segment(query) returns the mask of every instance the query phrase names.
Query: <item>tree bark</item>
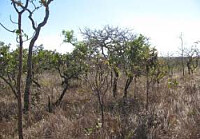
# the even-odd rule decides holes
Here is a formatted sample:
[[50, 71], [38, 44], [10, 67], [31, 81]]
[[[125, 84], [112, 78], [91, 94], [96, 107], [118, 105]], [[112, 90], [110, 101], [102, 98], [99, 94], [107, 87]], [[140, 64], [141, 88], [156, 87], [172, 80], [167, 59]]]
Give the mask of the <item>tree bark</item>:
[[146, 83], [146, 110], [148, 110], [149, 102], [149, 67], [147, 65], [146, 70], [147, 74], [146, 72], [147, 76], [146, 74], [147, 77], [145, 78], [147, 78]]
[[21, 95], [22, 97], [21, 92], [21, 84], [22, 70], [22, 66], [23, 62], [22, 64], [23, 56], [23, 44], [22, 35], [21, 22], [21, 18], [22, 16], [20, 12], [18, 15], [18, 21], [19, 37], [20, 46], [19, 51], [19, 63], [17, 81], [17, 91], [18, 95], [17, 99], [18, 103], [18, 131], [19, 139], [23, 139], [23, 130], [22, 115], [23, 114], [22, 111], [22, 104]]
[[113, 97], [115, 98], [117, 95], [117, 91], [118, 81], [119, 73], [118, 72], [114, 70], [115, 78], [114, 76], [113, 89]]
[[67, 83], [61, 94], [59, 98], [54, 104], [56, 106], [60, 105], [61, 102], [68, 88], [68, 83]]
[[30, 103], [31, 99], [30, 89], [32, 82], [32, 52], [34, 44], [36, 40], [35, 38], [33, 41], [32, 39], [29, 46], [29, 50], [27, 62], [27, 72], [26, 83], [24, 97], [24, 112], [26, 112], [30, 110], [30, 105], [31, 101]]
[[180, 36], [181, 44], [181, 58], [182, 70], [182, 74], [184, 77], [185, 73], [184, 60], [184, 52], [183, 41], [182, 32]]
[[111, 79], [110, 84], [111, 82], [111, 89], [113, 85], [113, 72], [111, 71], [110, 75]]
[[132, 76], [128, 77], [128, 79], [126, 81], [125, 87], [124, 90], [124, 98], [127, 98], [128, 89], [130, 85], [133, 80], [133, 76]]
[[29, 10], [29, 19], [31, 20], [33, 29], [35, 30], [35, 33], [33, 37], [30, 42], [29, 46], [29, 50], [27, 62], [27, 72], [26, 83], [24, 97], [24, 112], [26, 112], [30, 110], [30, 105], [31, 97], [30, 88], [32, 84], [32, 53], [34, 45], [39, 36], [40, 31], [42, 27], [46, 24], [49, 17], [49, 6], [48, 8], [49, 4], [54, 0], [48, 0], [47, 4], [45, 6], [45, 16], [42, 22], [36, 27], [35, 28], [35, 23], [32, 17], [32, 14]]
[[102, 93], [99, 91], [97, 91], [97, 95], [100, 108], [101, 112], [101, 116], [102, 128], [104, 127], [104, 110], [103, 97], [102, 99], [100, 94]]

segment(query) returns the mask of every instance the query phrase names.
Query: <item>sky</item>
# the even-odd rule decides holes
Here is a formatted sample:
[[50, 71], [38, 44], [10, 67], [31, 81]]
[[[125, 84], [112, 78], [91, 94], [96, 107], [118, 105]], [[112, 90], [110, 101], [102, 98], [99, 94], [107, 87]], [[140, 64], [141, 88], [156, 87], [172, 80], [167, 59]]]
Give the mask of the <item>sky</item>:
[[[72, 51], [73, 47], [62, 43], [63, 37], [61, 34], [62, 30], [74, 30], [77, 37], [81, 39], [80, 29], [88, 28], [95, 29], [101, 29], [106, 25], [110, 25], [114, 27], [127, 28], [132, 29], [134, 33], [139, 34], [141, 33], [150, 39], [150, 43], [158, 49], [160, 55], [165, 55], [168, 53], [176, 54], [181, 43], [179, 37], [181, 33], [183, 34], [184, 46], [189, 47], [196, 41], [200, 40], [200, 0], [54, 0], [50, 6], [50, 16], [48, 22], [41, 31], [39, 38], [36, 43], [38, 45], [43, 44], [46, 49], [56, 50], [63, 53], [67, 51]], [[11, 16], [13, 20], [17, 20], [16, 15], [11, 4], [10, 0], [0, 0], [0, 22], [10, 29], [15, 29], [16, 27], [10, 21], [9, 17]], [[15, 34], [9, 33], [0, 27], [0, 41], [7, 43], [11, 43], [13, 47], [16, 45], [15, 38]], [[32, 33], [30, 22], [27, 19], [27, 13], [23, 17], [23, 27], [30, 37]], [[44, 14], [43, 9], [36, 12], [35, 19], [39, 22], [42, 18]], [[27, 47], [29, 43], [25, 43], [25, 47]]]

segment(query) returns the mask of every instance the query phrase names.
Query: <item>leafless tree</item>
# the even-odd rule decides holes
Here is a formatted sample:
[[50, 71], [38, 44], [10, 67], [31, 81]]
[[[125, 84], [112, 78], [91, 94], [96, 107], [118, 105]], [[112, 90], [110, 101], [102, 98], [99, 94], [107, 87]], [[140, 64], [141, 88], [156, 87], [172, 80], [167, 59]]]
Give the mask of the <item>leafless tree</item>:
[[181, 59], [182, 73], [183, 77], [185, 74], [185, 70], [184, 57], [184, 49], [185, 51], [183, 39], [183, 34], [181, 33], [179, 37], [181, 42], [180, 53], [181, 51]]

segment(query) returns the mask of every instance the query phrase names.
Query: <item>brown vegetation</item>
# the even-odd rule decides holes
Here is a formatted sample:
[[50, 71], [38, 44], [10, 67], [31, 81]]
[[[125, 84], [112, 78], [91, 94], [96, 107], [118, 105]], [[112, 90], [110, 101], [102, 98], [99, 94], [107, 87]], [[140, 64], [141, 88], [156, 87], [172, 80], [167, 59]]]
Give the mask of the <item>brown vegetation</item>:
[[[137, 81], [137, 84], [130, 87], [126, 105], [123, 102], [123, 86], [119, 86], [125, 83], [125, 79], [122, 74], [119, 83], [118, 98], [113, 99], [111, 88], [105, 95], [104, 100], [104, 128], [102, 128], [101, 117], [98, 100], [95, 94], [91, 90], [87, 83], [75, 80], [70, 84], [70, 88], [62, 101], [60, 106], [54, 109], [52, 113], [48, 113], [48, 96], [53, 103], [62, 91], [61, 80], [58, 75], [50, 73], [45, 73], [40, 78], [41, 89], [36, 86], [32, 87], [33, 100], [32, 103], [32, 110], [29, 116], [25, 115], [24, 117], [24, 138], [41, 138], [64, 139], [78, 138], [82, 139], [87, 138], [132, 138], [141, 139], [145, 138], [164, 139], [178, 138], [191, 139], [196, 139], [200, 138], [200, 97], [199, 86], [200, 81], [198, 74], [182, 77], [179, 75], [172, 77], [179, 83], [176, 85], [169, 85], [169, 77], [165, 77], [157, 86], [150, 86], [149, 93], [149, 109], [147, 112], [145, 108], [146, 101], [145, 82], [145, 78], [142, 78]], [[17, 104], [11, 90], [1, 82], [0, 95], [0, 138], [6, 139], [13, 138], [17, 138]]]

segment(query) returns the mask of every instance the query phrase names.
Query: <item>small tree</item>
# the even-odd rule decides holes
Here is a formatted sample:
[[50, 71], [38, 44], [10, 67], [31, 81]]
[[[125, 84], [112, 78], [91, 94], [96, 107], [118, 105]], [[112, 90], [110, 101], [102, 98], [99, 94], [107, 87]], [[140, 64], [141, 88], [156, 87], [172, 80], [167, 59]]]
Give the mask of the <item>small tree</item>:
[[160, 80], [164, 78], [167, 74], [167, 68], [166, 64], [164, 60], [157, 58], [159, 59], [155, 59], [154, 63], [155, 62], [154, 66], [151, 68], [150, 75], [150, 79], [151, 77], [150, 81], [153, 85], [153, 87], [156, 83], [158, 85], [160, 84]]
[[167, 65], [168, 75], [173, 75], [174, 74], [174, 70], [177, 64], [176, 59], [177, 58], [172, 56], [174, 55], [169, 53], [171, 52], [168, 52], [166, 57], [163, 58], [163, 59]]
[[[30, 104], [30, 89], [32, 81], [32, 54], [33, 48], [37, 39], [38, 39], [41, 29], [47, 23], [49, 16], [49, 7], [50, 3], [54, 0], [11, 0], [11, 4], [12, 4], [17, 14], [18, 18], [17, 22], [16, 22], [11, 19], [11, 21], [12, 23], [17, 25], [17, 29], [11, 30], [7, 29], [1, 22], [0, 25], [8, 31], [17, 34], [17, 41], [19, 44], [21, 53], [23, 49], [23, 42], [29, 40], [30, 40], [29, 47], [28, 57], [27, 62], [27, 74], [25, 90], [24, 99], [24, 111], [29, 111], [30, 107], [29, 102]], [[28, 19], [30, 20], [32, 28], [34, 31], [34, 32], [31, 38], [26, 34], [25, 33], [22, 27], [22, 16], [26, 11], [28, 14]], [[41, 9], [39, 8], [43, 8], [45, 9], [45, 13], [44, 18], [39, 24], [37, 24], [33, 17], [33, 16], [38, 9]], [[21, 60], [22, 54], [22, 52], [20, 57], [20, 53], [19, 55]], [[23, 37], [24, 35], [25, 39], [24, 41]], [[21, 61], [20, 64], [22, 64]]]
[[133, 80], [134, 77], [139, 77], [142, 73], [142, 62], [144, 55], [144, 51], [146, 38], [142, 35], [141, 35], [137, 37], [136, 37], [132, 40], [128, 42], [127, 43], [127, 48], [126, 50], [124, 64], [125, 64], [124, 69], [125, 73], [127, 77], [127, 78], [124, 90], [124, 98], [127, 98], [128, 89], [130, 85]]
[[[22, 110], [21, 91], [21, 79], [23, 68], [22, 62], [23, 60], [22, 54], [23, 52], [22, 46], [12, 52], [10, 52], [9, 47], [10, 47], [9, 45], [7, 46], [3, 43], [1, 43], [0, 50], [0, 77], [11, 89], [17, 100], [18, 106], [18, 134], [20, 139], [24, 138], [23, 137], [22, 118]], [[17, 61], [15, 60], [18, 59]], [[20, 53], [20, 57], [19, 55]]]
[[[123, 65], [124, 61], [124, 55], [126, 47], [126, 43], [133, 38], [133, 37], [129, 30], [125, 29], [121, 29], [117, 27], [116, 28], [108, 26], [103, 27], [105, 28], [99, 30], [95, 30], [85, 29], [82, 33], [84, 36], [91, 50], [97, 54], [97, 53], [104, 57], [104, 58], [109, 60], [109, 63], [111, 67], [111, 75], [110, 73], [111, 79], [111, 85], [113, 86], [113, 90], [112, 91], [115, 98], [117, 94], [118, 79], [119, 79], [121, 65]], [[114, 79], [113, 76], [113, 72], [114, 74]]]
[[60, 104], [66, 92], [69, 87], [71, 81], [75, 79], [79, 79], [81, 75], [85, 74], [86, 71], [87, 73], [87, 64], [86, 62], [88, 50], [87, 47], [84, 42], [77, 42], [73, 35], [73, 31], [63, 31], [63, 36], [64, 34], [65, 38], [64, 42], [70, 43], [74, 45], [75, 47], [75, 48], [72, 53], [65, 54], [61, 55], [57, 53], [54, 54], [52, 62], [55, 68], [58, 72], [63, 81], [64, 88], [61, 94], [55, 103], [56, 106]]
[[28, 6], [29, 0], [26, 0], [24, 5], [21, 1], [11, 0], [11, 4], [12, 4], [14, 9], [17, 14], [17, 22], [14, 22], [11, 20], [16, 26], [17, 24], [17, 29], [11, 30], [7, 28], [1, 23], [0, 24], [3, 28], [10, 32], [18, 34], [16, 39], [19, 44], [19, 54], [18, 61], [19, 59], [18, 68], [17, 82], [16, 84], [18, 85], [16, 85], [18, 97], [17, 96], [18, 104], [18, 134], [20, 139], [23, 139], [23, 135], [22, 118], [22, 106], [21, 95], [22, 97], [21, 88], [21, 79], [22, 75], [23, 61], [22, 63], [23, 57], [23, 43], [24, 41], [23, 36], [28, 36], [23, 32], [22, 25], [22, 16], [26, 10]]
[[183, 35], [181, 32], [179, 39], [180, 38], [181, 44], [180, 51], [181, 55], [181, 59], [182, 73], [183, 77], [185, 74], [185, 68], [184, 55], [184, 49], [185, 51], [183, 39]]
[[90, 74], [89, 78], [86, 78], [86, 80], [89, 84], [91, 89], [97, 97], [101, 113], [101, 117], [102, 129], [104, 126], [104, 102], [105, 96], [107, 92], [110, 85], [109, 82], [110, 82], [109, 79], [110, 79], [109, 76], [110, 71], [109, 62], [103, 57], [97, 54], [96, 57], [93, 58], [90, 63], [91, 63], [92, 67], [91, 65], [89, 69], [89, 74]]
[[45, 71], [49, 71], [53, 69], [53, 65], [51, 65], [51, 61], [54, 53], [54, 51], [46, 50], [44, 50], [44, 48], [41, 44], [40, 46], [36, 46], [34, 50], [33, 48], [33, 52], [32, 61], [33, 61], [32, 66], [32, 81], [36, 86], [40, 88], [41, 86], [38, 81], [39, 76]]
[[[41, 4], [36, 3], [37, 0], [26, 0], [27, 3], [28, 1], [31, 5], [28, 9], [28, 6], [25, 10], [28, 12], [29, 16], [28, 17], [31, 22], [32, 27], [34, 31], [34, 33], [30, 41], [29, 45], [29, 49], [27, 63], [27, 72], [26, 83], [24, 97], [24, 111], [29, 111], [30, 109], [30, 98], [31, 100], [30, 93], [30, 89], [32, 82], [32, 56], [33, 48], [39, 36], [41, 30], [46, 24], [48, 20], [50, 12], [49, 9], [49, 7], [50, 3], [54, 0], [41, 0], [37, 1], [38, 2]], [[34, 13], [40, 8], [44, 8], [45, 9], [45, 13], [44, 18], [39, 24], [37, 23], [36, 22], [33, 18]], [[23, 4], [21, 7], [23, 8]], [[31, 8], [32, 6], [33, 8], [33, 9]], [[39, 6], [36, 6], [37, 5]]]
[[17, 66], [17, 61], [14, 59], [17, 58], [14, 54], [14, 52], [10, 52], [10, 45], [6, 45], [2, 42], [0, 42], [0, 77], [11, 89], [15, 97], [17, 98], [18, 96], [16, 88], [16, 83], [17, 67], [18, 65]]
[[144, 67], [145, 65], [144, 70], [145, 68], [144, 72], [146, 76], [146, 110], [148, 110], [149, 104], [149, 94], [150, 84], [151, 70], [156, 67], [157, 59], [158, 61], [157, 57], [158, 59], [157, 54], [157, 50], [154, 48], [150, 48], [148, 42], [145, 47], [144, 56], [143, 63], [144, 61]]
[[192, 48], [186, 49], [185, 48], [185, 52], [187, 61], [186, 63], [187, 63], [188, 72], [189, 76], [191, 73], [192, 75], [194, 71], [198, 66], [198, 49], [194, 46], [190, 47]]

